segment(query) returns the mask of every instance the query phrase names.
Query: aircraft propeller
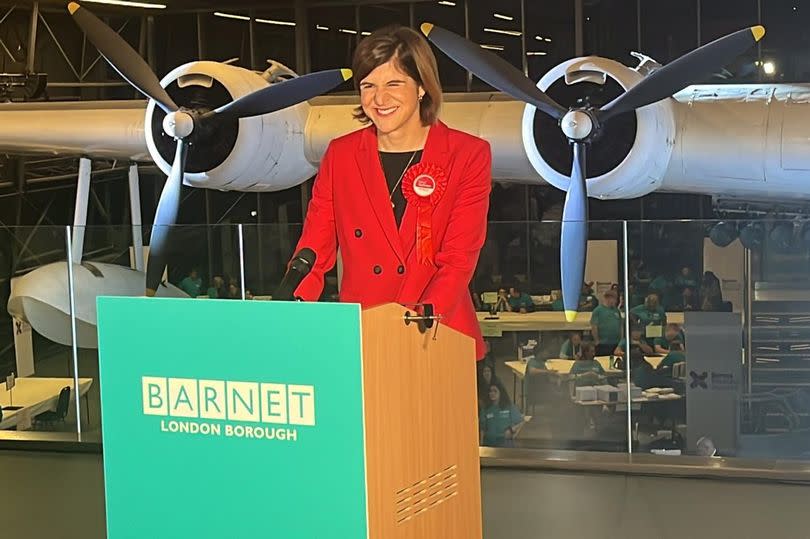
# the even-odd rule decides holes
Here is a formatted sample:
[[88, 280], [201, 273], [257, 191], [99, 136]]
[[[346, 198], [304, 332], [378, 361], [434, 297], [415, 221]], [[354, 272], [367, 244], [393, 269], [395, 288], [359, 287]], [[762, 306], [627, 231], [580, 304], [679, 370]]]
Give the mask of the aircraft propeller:
[[92, 13], [75, 2], [71, 2], [67, 8], [75, 21], [112, 67], [135, 88], [167, 112], [163, 122], [163, 131], [177, 141], [174, 162], [160, 197], [150, 239], [150, 254], [147, 266], [146, 285], [146, 296], [154, 296], [167, 262], [167, 239], [170, 227], [176, 223], [188, 149], [188, 138], [194, 130], [210, 122], [240, 119], [271, 113], [305, 101], [331, 90], [350, 78], [353, 73], [348, 69], [338, 69], [316, 72], [276, 83], [241, 97], [214, 110], [201, 113], [178, 106], [161, 85], [156, 75], [140, 55], [119, 35]]
[[591, 106], [564, 108], [536, 86], [534, 82], [501, 57], [454, 33], [429, 23], [423, 23], [420, 28], [426, 37], [453, 60], [495, 88], [544, 112], [556, 120], [573, 149], [573, 166], [563, 211], [560, 254], [563, 300], [566, 319], [570, 322], [576, 319], [585, 272], [588, 220], [586, 172], [587, 168], [586, 149], [605, 123], [614, 117], [646, 106], [671, 96], [691, 84], [696, 83], [732, 60], [760, 40], [766, 34], [763, 26], [755, 26], [737, 31], [698, 48], [653, 72], [636, 85], [606, 104], [598, 108]]

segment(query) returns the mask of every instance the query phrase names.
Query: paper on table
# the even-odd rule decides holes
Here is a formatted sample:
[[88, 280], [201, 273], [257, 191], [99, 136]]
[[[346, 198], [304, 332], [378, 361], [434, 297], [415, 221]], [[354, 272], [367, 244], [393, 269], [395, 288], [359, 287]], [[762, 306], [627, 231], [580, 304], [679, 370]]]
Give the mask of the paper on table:
[[32, 426], [32, 421], [31, 412], [30, 408], [22, 408], [18, 413], [18, 419], [16, 427], [18, 431], [31, 430]]
[[662, 335], [662, 325], [647, 325], [646, 328], [646, 338], [660, 338]]

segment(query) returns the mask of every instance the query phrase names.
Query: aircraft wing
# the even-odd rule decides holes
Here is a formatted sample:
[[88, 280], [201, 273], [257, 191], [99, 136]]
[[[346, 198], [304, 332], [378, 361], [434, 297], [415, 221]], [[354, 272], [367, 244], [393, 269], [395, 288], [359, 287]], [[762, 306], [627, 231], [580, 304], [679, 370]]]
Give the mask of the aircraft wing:
[[144, 120], [147, 102], [143, 100], [124, 101], [51, 102], [41, 103], [0, 103], [0, 152], [19, 154], [75, 155], [101, 159], [123, 159], [135, 161], [151, 160], [144, 135]]

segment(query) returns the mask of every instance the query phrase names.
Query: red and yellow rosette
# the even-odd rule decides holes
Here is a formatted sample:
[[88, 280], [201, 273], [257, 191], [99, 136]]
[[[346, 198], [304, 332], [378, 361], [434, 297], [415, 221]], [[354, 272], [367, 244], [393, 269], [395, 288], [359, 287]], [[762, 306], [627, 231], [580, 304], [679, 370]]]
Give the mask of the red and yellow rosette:
[[418, 262], [427, 265], [434, 265], [434, 253], [432, 237], [432, 214], [446, 190], [447, 184], [447, 175], [441, 167], [431, 163], [420, 162], [407, 170], [402, 181], [402, 192], [408, 204], [416, 208], [417, 212], [416, 240], [417, 258]]

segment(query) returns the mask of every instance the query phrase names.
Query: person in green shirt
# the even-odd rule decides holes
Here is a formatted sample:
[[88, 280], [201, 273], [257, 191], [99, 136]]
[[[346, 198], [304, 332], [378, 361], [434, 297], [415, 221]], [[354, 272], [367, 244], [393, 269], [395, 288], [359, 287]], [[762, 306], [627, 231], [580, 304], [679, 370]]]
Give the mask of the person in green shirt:
[[666, 327], [664, 336], [660, 337], [654, 339], [654, 352], [658, 354], [667, 354], [670, 349], [670, 343], [676, 339], [683, 343], [684, 339], [683, 333], [679, 324], [669, 323]]
[[534, 306], [531, 296], [521, 291], [516, 287], [512, 287], [509, 292], [508, 303], [512, 312], [526, 313], [532, 311]]
[[560, 292], [555, 290], [551, 292], [552, 302], [551, 307], [553, 311], [564, 311], [564, 306], [562, 298]]
[[605, 356], [613, 354], [616, 347], [621, 338], [623, 321], [621, 313], [616, 306], [618, 301], [618, 295], [616, 291], [612, 289], [605, 292], [603, 299], [603, 303], [595, 308], [590, 318], [591, 331], [596, 347], [596, 356]]
[[672, 377], [672, 369], [675, 364], [686, 361], [686, 357], [683, 350], [683, 343], [676, 337], [673, 341], [669, 343], [669, 351], [658, 366], [656, 370], [668, 377]]
[[631, 380], [634, 384], [642, 389], [648, 389], [652, 387], [658, 387], [666, 385], [662, 377], [646, 359], [640, 348], [633, 346], [630, 351], [630, 374]]
[[[643, 353], [650, 355], [654, 353], [653, 348], [643, 338], [643, 331], [640, 325], [635, 318], [631, 322], [631, 337], [630, 344], [631, 348], [636, 347], [640, 348]], [[617, 356], [622, 357], [625, 355], [626, 339], [622, 338], [613, 353]]]
[[582, 334], [578, 331], [572, 331], [569, 335], [569, 337], [562, 345], [558, 356], [563, 359], [579, 359], [582, 354]]
[[217, 275], [212, 279], [212, 285], [208, 288], [207, 292], [207, 296], [211, 299], [223, 298], [228, 297], [224, 289], [224, 280], [221, 276]]
[[514, 447], [514, 436], [525, 421], [522, 414], [509, 398], [503, 386], [496, 384], [491, 384], [489, 390], [489, 406], [481, 412], [479, 418], [480, 444], [484, 446], [497, 447]]
[[680, 273], [675, 279], [674, 284], [679, 294], [682, 294], [685, 288], [697, 289], [699, 285], [696, 277], [692, 273], [691, 268], [687, 266], [683, 266], [680, 271]]
[[200, 295], [202, 284], [202, 280], [198, 275], [197, 268], [193, 268], [190, 272], [179, 284], [179, 288], [191, 297], [195, 298]]
[[583, 283], [581, 294], [579, 301], [579, 312], [587, 312], [591, 311], [598, 306], [598, 300], [593, 291], [592, 283]]
[[644, 339], [650, 347], [654, 346], [654, 338], [663, 336], [663, 329], [667, 323], [666, 312], [660, 306], [657, 294], [649, 294], [646, 298], [644, 304], [635, 307], [629, 312], [638, 317], [640, 324], [644, 329]]
[[583, 344], [581, 358], [575, 361], [570, 370], [570, 374], [576, 377], [575, 386], [586, 385], [594, 385], [600, 383], [603, 379], [605, 372], [601, 365], [595, 358], [595, 346], [591, 341]]

